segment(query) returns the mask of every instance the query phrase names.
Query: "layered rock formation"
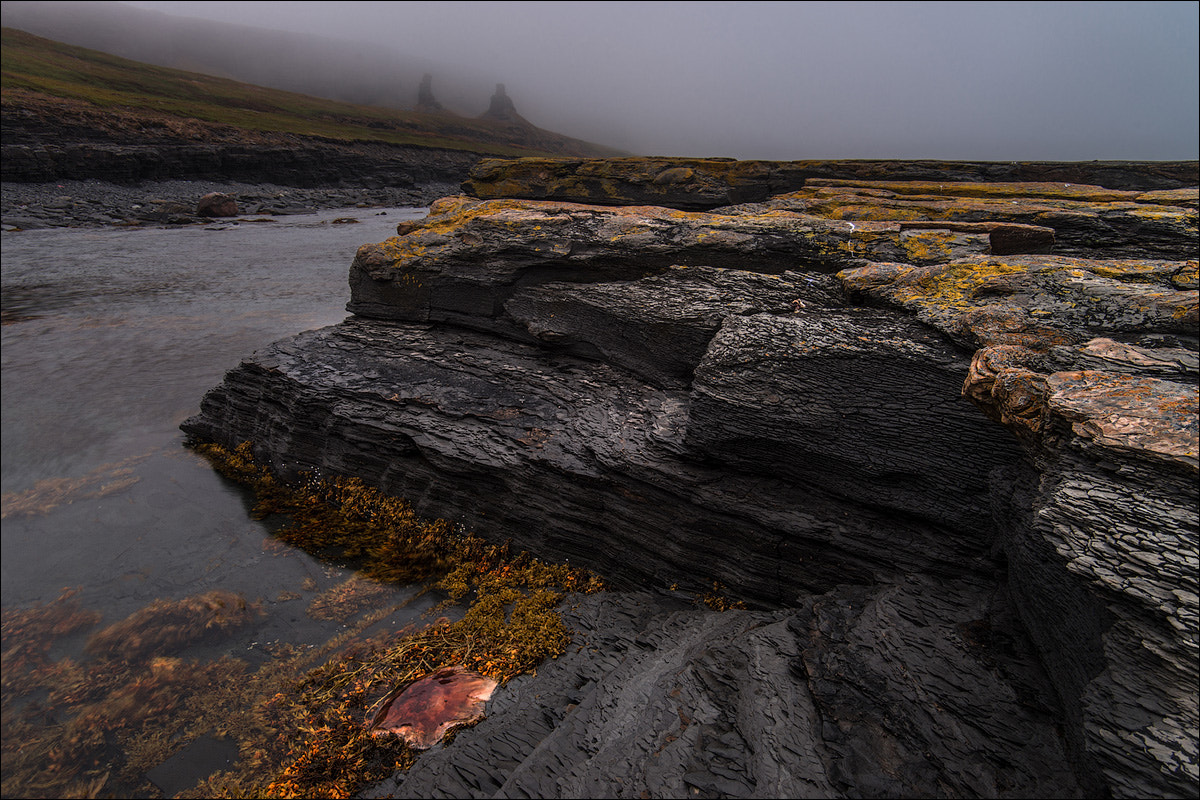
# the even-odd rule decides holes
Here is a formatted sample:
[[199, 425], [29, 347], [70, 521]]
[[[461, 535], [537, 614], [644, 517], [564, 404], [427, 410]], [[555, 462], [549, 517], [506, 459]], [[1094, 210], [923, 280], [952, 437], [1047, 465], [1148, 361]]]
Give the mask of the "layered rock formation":
[[101, 110], [65, 100], [35, 96], [6, 100], [2, 110], [3, 136], [0, 178], [7, 182], [38, 183], [65, 180], [96, 179], [120, 184], [181, 179], [268, 183], [302, 187], [377, 186], [410, 187], [428, 182], [458, 182], [481, 157], [476, 153], [365, 142], [340, 142], [322, 138], [263, 133], [191, 120]]
[[812, 185], [814, 180], [831, 179], [845, 186], [847, 181], [909, 181], [949, 183], [1047, 182], [1072, 185], [1084, 184], [1139, 193], [1149, 190], [1190, 188], [1200, 184], [1196, 162], [973, 162], [842, 160], [774, 162], [725, 159], [631, 158], [596, 159], [528, 158], [513, 160], [485, 159], [473, 168], [463, 188], [467, 194], [484, 199], [508, 198], [539, 199], [608, 205], [653, 204], [689, 209], [703, 209], [759, 201]]
[[[1197, 191], [1160, 191], [1158, 165], [1130, 166], [1146, 185], [1121, 189], [1000, 183], [965, 185], [813, 180], [795, 187], [779, 181], [794, 166], [721, 162], [718, 170], [646, 159], [641, 174], [675, 173], [677, 196], [724, 198], [735, 203], [704, 211], [515, 199], [445, 198], [387, 242], [362, 246], [351, 267], [351, 319], [277, 344], [233, 369], [184, 428], [195, 438], [234, 445], [246, 440], [284, 476], [306, 471], [357, 476], [434, 514], [547, 557], [587, 563], [624, 590], [723, 587], [758, 610], [715, 612], [674, 606], [660, 595], [615, 593], [575, 608], [580, 651], [498, 692], [488, 719], [380, 790], [404, 795], [1005, 796], [1194, 796], [1197, 780]], [[543, 162], [496, 166], [510, 195], [538, 195], [547, 185], [514, 179]], [[604, 163], [575, 165], [576, 173], [612, 170]], [[962, 165], [926, 165], [949, 175]]]

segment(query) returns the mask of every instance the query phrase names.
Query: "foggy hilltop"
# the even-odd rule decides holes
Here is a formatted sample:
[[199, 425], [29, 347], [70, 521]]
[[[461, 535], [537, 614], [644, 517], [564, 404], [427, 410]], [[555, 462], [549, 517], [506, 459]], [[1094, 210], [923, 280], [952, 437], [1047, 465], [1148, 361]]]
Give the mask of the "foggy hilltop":
[[634, 154], [747, 159], [917, 159], [991, 161], [1171, 160], [1196, 158], [1200, 132], [1200, 6], [1193, 2], [1033, 3], [827, 2], [823, 3], [529, 2], [4, 2], [4, 25], [47, 38], [137, 60], [335, 100], [414, 110], [423, 74], [432, 75], [431, 92], [442, 109], [472, 119], [484, 114], [496, 85], [502, 83], [522, 117], [540, 128]]
[[183, 17], [111, 2], [2, 2], [4, 25], [47, 38], [139, 61], [344, 102], [400, 109], [435, 110], [427, 102], [422, 109], [418, 101], [423, 78], [439, 109], [468, 117], [484, 116], [501, 77], [470, 73], [457, 66], [390, 51], [364, 49], [361, 42]]

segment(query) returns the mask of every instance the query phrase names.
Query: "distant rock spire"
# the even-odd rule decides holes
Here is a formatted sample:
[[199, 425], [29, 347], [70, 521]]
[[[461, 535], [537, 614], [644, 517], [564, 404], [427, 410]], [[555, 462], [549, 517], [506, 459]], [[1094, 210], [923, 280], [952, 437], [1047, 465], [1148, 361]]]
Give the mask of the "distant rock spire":
[[517, 113], [513, 103], [506, 93], [504, 83], [497, 83], [495, 92], [491, 98], [489, 108], [481, 117], [500, 121], [517, 122], [525, 122]]
[[432, 80], [431, 74], [425, 73], [422, 78], [418, 90], [418, 94], [416, 106], [416, 111], [431, 112], [440, 111], [444, 108], [434, 97], [431, 86]]

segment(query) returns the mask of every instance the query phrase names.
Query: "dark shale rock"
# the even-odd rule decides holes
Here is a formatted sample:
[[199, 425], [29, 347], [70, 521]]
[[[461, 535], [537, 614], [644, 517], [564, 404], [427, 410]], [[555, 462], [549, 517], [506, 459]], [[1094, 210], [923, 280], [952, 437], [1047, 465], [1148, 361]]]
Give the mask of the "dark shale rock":
[[723, 321], [731, 315], [799, 313], [802, 308], [843, 305], [842, 291], [832, 276], [790, 272], [776, 275], [701, 266], [675, 266], [639, 280], [599, 283], [555, 282], [518, 288], [504, 304], [502, 318], [518, 326], [511, 334], [519, 336], [521, 327], [551, 351], [604, 361], [627, 369], [657, 387], [686, 387]]
[[[522, 200], [445, 199], [390, 241], [361, 247], [351, 268], [350, 320], [273, 345], [234, 368], [183, 427], [192, 438], [232, 445], [245, 441], [281, 475], [349, 475], [538, 556], [590, 565], [623, 589], [723, 590], [755, 608], [716, 615], [662, 596], [610, 594], [569, 601], [577, 649], [499, 691], [486, 719], [372, 793], [402, 796], [1195, 796], [1200, 785], [1197, 746], [1198, 580], [1197, 261], [1177, 255], [1196, 230], [1191, 194], [1044, 185], [939, 188], [935, 201], [924, 186], [809, 186], [810, 193], [707, 213], [644, 206], [617, 208]], [[1002, 199], [1012, 206], [1118, 207], [1129, 227], [1084, 258], [1054, 214], [947, 219], [949, 205]], [[853, 215], [907, 202], [904, 219], [853, 221]], [[1136, 250], [1138, 212], [1148, 219], [1145, 252]], [[782, 205], [819, 200], [800, 214]]]
[[786, 610], [712, 612], [644, 595], [612, 593], [570, 601], [564, 617], [578, 634], [569, 652], [540, 668], [537, 678], [521, 678], [499, 690], [483, 723], [459, 733], [452, 746], [428, 753], [409, 771], [363, 795], [369, 797], [812, 797], [873, 796], [1082, 797], [1051, 726], [1055, 702], [1028, 643], [1002, 634], [1010, 611], [1004, 598], [961, 583], [942, 584], [914, 578], [884, 588], [842, 587]]
[[[983, 559], [985, 552], [972, 550], [961, 532], [990, 530], [988, 477], [991, 471], [1015, 460], [1011, 449], [991, 426], [980, 424], [978, 410], [959, 396], [964, 357], [942, 337], [910, 319], [863, 309], [809, 310], [786, 316], [764, 314], [728, 317], [695, 371], [686, 443], [699, 455], [743, 472], [780, 476], [800, 487], [820, 487], [854, 505], [925, 521], [956, 541], [942, 543], [945, 558]], [[989, 536], [977, 537], [975, 546], [987, 548]]]
[[21, 144], [4, 144], [0, 172], [4, 181], [36, 183], [89, 178], [122, 184], [181, 179], [268, 183], [302, 187], [342, 187], [368, 185], [411, 187], [419, 183], [457, 180], [480, 156], [468, 153], [359, 143], [336, 146], [315, 141], [302, 146], [257, 146], [235, 143], [197, 143], [184, 141], [150, 145], [102, 142]]
[[125, 185], [154, 181], [193, 180], [274, 184], [298, 187], [411, 187], [427, 183], [461, 182], [481, 155], [461, 151], [360, 141], [346, 142], [312, 136], [261, 133], [185, 119], [148, 118], [118, 111], [103, 111], [64, 100], [15, 98], [10, 104], [7, 99], [0, 113], [3, 125], [0, 177], [4, 182], [31, 183], [96, 180]]
[[[1196, 378], [1197, 291], [1196, 262], [1094, 261], [1028, 256], [1002, 262], [986, 259], [917, 278], [906, 268], [875, 265], [840, 275], [854, 290], [910, 308], [939, 329], [980, 345], [962, 391], [992, 417], [1010, 427], [1027, 449], [1036, 474], [1007, 473], [1014, 490], [997, 516], [1007, 530], [1000, 537], [1009, 559], [1018, 608], [1068, 709], [1068, 740], [1076, 759], [1098, 773], [1116, 797], [1145, 794], [1144, 776], [1155, 775], [1158, 794], [1185, 797], [1196, 788], [1200, 638], [1196, 484], [1200, 462]], [[1159, 346], [1152, 349], [1106, 337], [1086, 338], [1099, 331]]]
[[[517, 287], [552, 281], [632, 280], [675, 266], [717, 266], [776, 274], [798, 265], [809, 271], [831, 272], [869, 260], [933, 264], [991, 252], [990, 233], [982, 228], [964, 231], [942, 228], [905, 229], [898, 223], [852, 223], [791, 214], [733, 215], [678, 211], [654, 206], [616, 208], [519, 200], [478, 201], [460, 197], [438, 200], [423, 223], [401, 223], [399, 237], [360, 248], [352, 265], [350, 311], [364, 316], [413, 321], [450, 321], [471, 326], [488, 325]], [[1043, 242], [1034, 238], [1034, 249], [1042, 249]]]
[[1173, 190], [1200, 185], [1198, 162], [978, 162], [849, 160], [772, 162], [755, 160], [629, 157], [604, 159], [530, 158], [512, 160], [485, 159], [473, 167], [461, 190], [480, 199], [514, 198], [607, 205], [659, 205], [683, 209], [707, 209], [735, 204], [762, 202], [770, 197], [808, 187], [813, 180], [856, 181], [931, 181], [975, 184], [999, 182], [1052, 182], [1095, 185], [1121, 190]]
[[[934, 486], [926, 508], [913, 512], [920, 490], [899, 488], [902, 454], [885, 466], [898, 488], [832, 481], [810, 484], [765, 468], [741, 474], [686, 448], [692, 397], [685, 389], [659, 390], [624, 370], [469, 331], [351, 319], [341, 325], [276, 345], [248, 360], [203, 400], [201, 417], [186, 424], [190, 435], [231, 445], [252, 438], [257, 453], [292, 475], [316, 466], [329, 473], [356, 475], [388, 492], [413, 499], [421, 513], [444, 517], [547, 557], [591, 564], [622, 586], [678, 584], [697, 592], [720, 580], [748, 599], [768, 604], [789, 603], [803, 590], [825, 590], [839, 582], [887, 580], [909, 571], [951, 575], [987, 570], [991, 532], [984, 515], [970, 510], [981, 524], [965, 533], [943, 524], [945, 485]], [[810, 459], [838, 458], [843, 447], [868, 451], [874, 430], [854, 398], [873, 377], [864, 371], [856, 382], [822, 384], [819, 374], [842, 381], [841, 356], [813, 351], [803, 368], [814, 373], [807, 394], [787, 402], [845, 409], [849, 439], [811, 444]], [[946, 424], [945, 438], [988, 445], [983, 453], [962, 452], [963, 476], [949, 476], [977, 495], [991, 465], [1018, 457], [1015, 442], [982, 415], [942, 422], [939, 407], [925, 409], [915, 400], [932, 441]], [[955, 398], [967, 360], [949, 355], [943, 344], [945, 403], [969, 405]], [[736, 369], [758, 373], [757, 384], [768, 385], [778, 364], [765, 359]], [[773, 416], [781, 401], [768, 395], [760, 398], [762, 415]], [[764, 458], [780, 447], [764, 434], [758, 443]]]

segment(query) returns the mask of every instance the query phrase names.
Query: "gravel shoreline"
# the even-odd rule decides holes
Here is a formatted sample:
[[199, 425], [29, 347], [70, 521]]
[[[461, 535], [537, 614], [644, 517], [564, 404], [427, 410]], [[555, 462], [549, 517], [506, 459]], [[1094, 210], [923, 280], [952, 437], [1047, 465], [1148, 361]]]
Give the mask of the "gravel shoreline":
[[0, 186], [0, 226], [5, 232], [57, 227], [89, 227], [199, 224], [212, 222], [212, 218], [198, 216], [196, 212], [198, 199], [211, 192], [222, 192], [237, 200], [239, 215], [289, 215], [326, 209], [412, 206], [423, 208], [439, 197], [460, 193], [459, 185], [448, 183], [432, 183], [409, 188], [396, 187], [354, 188], [335, 187], [305, 188], [277, 185], [195, 180], [162, 181], [133, 185], [121, 185], [95, 180], [42, 183], [3, 182]]

